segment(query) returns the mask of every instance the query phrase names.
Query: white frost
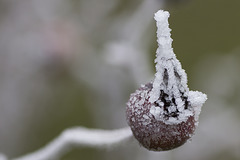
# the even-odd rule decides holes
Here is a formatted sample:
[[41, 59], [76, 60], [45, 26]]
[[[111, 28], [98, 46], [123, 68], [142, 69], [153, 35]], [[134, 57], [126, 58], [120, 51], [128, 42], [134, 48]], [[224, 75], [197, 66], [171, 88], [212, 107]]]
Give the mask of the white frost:
[[[179, 116], [176, 118], [172, 118], [164, 122], [167, 123], [179, 123], [186, 120], [189, 116], [195, 114], [195, 119], [197, 120], [201, 110], [201, 107], [206, 100], [207, 99], [206, 95], [200, 92], [190, 92], [187, 83], [187, 76], [184, 69], [182, 69], [181, 63], [177, 60], [176, 56], [173, 51], [172, 44], [172, 40], [169, 26], [168, 19], [170, 15], [168, 11], [159, 10], [155, 15], [154, 19], [156, 20], [157, 30], [157, 36], [158, 48], [156, 52], [156, 57], [155, 61], [156, 65], [156, 71], [155, 78], [153, 82], [153, 88], [151, 92], [150, 91], [150, 96], [149, 101], [152, 103], [159, 101], [159, 98], [162, 91], [168, 95], [167, 99], [170, 100], [175, 99], [176, 106], [179, 112]], [[151, 108], [150, 113], [156, 117], [159, 117], [159, 112], [163, 112], [163, 109], [161, 107], [161, 111]], [[188, 97], [187, 101], [191, 102], [190, 103], [191, 107], [186, 110], [184, 107], [185, 102], [182, 97]], [[174, 111], [174, 107], [170, 106], [168, 110]]]
[[199, 117], [201, 110], [202, 105], [204, 104], [207, 99], [207, 95], [202, 93], [198, 91], [191, 91], [189, 92], [189, 96], [188, 98], [191, 103], [191, 104], [193, 107], [195, 114], [195, 120], [197, 121]]
[[[74, 147], [83, 147], [104, 148], [111, 148], [124, 142], [129, 141], [129, 140], [132, 136], [132, 132], [130, 128], [129, 127], [120, 129], [112, 130], [90, 129], [89, 129], [82, 127], [78, 127], [74, 128], [66, 129], [61, 135], [41, 149], [29, 154], [12, 160], [53, 160], [60, 159], [60, 157]], [[0, 154], [0, 158], [4, 159], [5, 157]]]

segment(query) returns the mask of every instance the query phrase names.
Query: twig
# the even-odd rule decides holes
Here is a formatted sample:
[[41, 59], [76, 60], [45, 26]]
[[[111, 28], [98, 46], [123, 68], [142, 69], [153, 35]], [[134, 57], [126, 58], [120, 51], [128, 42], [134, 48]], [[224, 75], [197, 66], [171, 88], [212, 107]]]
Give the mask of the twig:
[[7, 160], [7, 158], [4, 154], [0, 153], [0, 160]]
[[63, 131], [61, 135], [44, 147], [42, 149], [21, 157], [13, 159], [14, 160], [52, 160], [57, 159], [74, 147], [83, 147], [104, 148], [109, 148], [107, 147], [118, 145], [132, 137], [132, 133], [129, 127], [115, 130], [107, 130], [93, 129], [89, 129], [81, 127], [76, 127], [78, 128], [73, 128]]

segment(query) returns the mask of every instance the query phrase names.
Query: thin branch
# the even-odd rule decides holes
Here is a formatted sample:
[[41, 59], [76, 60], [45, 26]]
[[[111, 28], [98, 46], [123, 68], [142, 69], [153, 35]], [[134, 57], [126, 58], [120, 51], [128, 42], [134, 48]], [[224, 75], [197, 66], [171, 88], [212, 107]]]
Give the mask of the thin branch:
[[118, 145], [132, 137], [132, 133], [129, 127], [115, 130], [107, 130], [93, 129], [89, 129], [81, 127], [76, 127], [78, 128], [73, 128], [63, 131], [61, 135], [47, 145], [41, 149], [39, 149], [39, 150], [19, 158], [13, 159], [16, 160], [52, 160], [57, 159], [63, 155], [74, 147], [85, 147], [102, 148], [106, 148]]
[[0, 153], [0, 160], [7, 160], [7, 158], [4, 154]]

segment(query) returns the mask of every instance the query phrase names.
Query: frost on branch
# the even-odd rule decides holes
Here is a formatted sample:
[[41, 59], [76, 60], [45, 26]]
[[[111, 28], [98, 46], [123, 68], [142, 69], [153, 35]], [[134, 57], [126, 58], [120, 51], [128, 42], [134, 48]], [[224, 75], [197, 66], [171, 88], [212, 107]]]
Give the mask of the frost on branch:
[[116, 146], [128, 140], [132, 137], [132, 134], [129, 128], [125, 128], [114, 130], [89, 129], [82, 127], [78, 127], [74, 128], [71, 128], [64, 131], [61, 135], [41, 149], [27, 155], [14, 159], [12, 160], [56, 160], [58, 159], [70, 150], [75, 147], [83, 147], [104, 148], [108, 148]]
[[198, 118], [203, 104], [207, 98], [206, 94], [196, 91], [189, 91], [187, 84], [187, 76], [180, 63], [176, 58], [176, 56], [173, 51], [172, 42], [169, 25], [168, 22], [169, 12], [160, 10], [155, 14], [155, 18], [157, 25], [158, 48], [156, 54], [156, 72], [154, 81], [140, 87], [135, 93], [131, 94], [130, 98], [127, 104], [127, 109], [126, 111], [128, 123], [135, 137], [145, 148], [156, 151], [169, 150], [180, 146], [186, 142], [193, 134], [198, 123]]

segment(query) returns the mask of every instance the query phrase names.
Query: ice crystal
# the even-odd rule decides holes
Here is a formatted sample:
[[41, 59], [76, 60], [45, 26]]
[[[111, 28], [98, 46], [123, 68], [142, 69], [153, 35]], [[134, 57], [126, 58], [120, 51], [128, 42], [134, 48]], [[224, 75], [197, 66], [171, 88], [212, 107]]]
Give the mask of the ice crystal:
[[[164, 120], [165, 123], [179, 123], [187, 120], [188, 116], [195, 116], [195, 119], [197, 122], [201, 107], [206, 100], [207, 96], [200, 92], [190, 92], [187, 83], [187, 76], [179, 61], [173, 51], [172, 44], [172, 40], [170, 32], [171, 30], [169, 27], [168, 19], [170, 15], [169, 12], [160, 10], [155, 14], [156, 25], [157, 23], [157, 36], [158, 48], [156, 52], [156, 57], [155, 61], [156, 65], [156, 71], [155, 78], [153, 82], [153, 88], [150, 93], [149, 102], [157, 104], [159, 109], [151, 108], [151, 113], [160, 120]], [[167, 112], [170, 117], [166, 119], [158, 115], [162, 112]]]

